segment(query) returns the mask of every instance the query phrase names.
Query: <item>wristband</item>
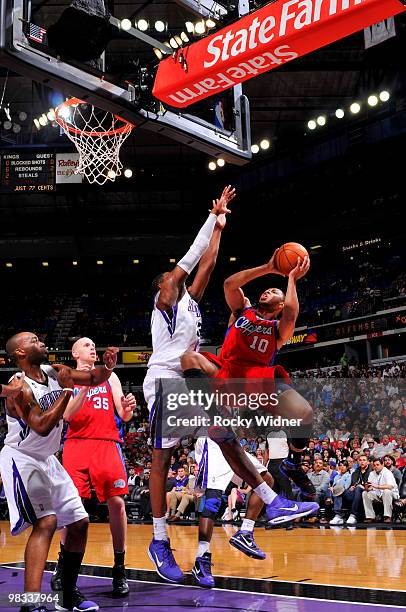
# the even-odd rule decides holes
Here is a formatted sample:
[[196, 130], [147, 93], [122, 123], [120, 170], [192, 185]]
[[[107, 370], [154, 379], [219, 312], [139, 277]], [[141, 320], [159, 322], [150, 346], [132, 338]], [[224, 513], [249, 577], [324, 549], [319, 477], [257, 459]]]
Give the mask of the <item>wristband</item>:
[[108, 371], [113, 371], [115, 367], [114, 365], [112, 368], [109, 368], [105, 363], [104, 366]]
[[65, 391], [69, 391], [73, 393], [73, 388], [64, 388], [61, 390]]

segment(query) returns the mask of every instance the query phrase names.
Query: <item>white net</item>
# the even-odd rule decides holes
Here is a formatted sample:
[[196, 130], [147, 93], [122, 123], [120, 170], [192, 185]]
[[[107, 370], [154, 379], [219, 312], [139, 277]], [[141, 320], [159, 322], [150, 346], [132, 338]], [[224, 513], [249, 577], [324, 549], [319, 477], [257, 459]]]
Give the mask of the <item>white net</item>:
[[113, 181], [121, 175], [123, 166], [119, 158], [120, 148], [133, 129], [132, 125], [119, 117], [109, 112], [99, 109], [88, 103], [72, 99], [61, 105], [56, 111], [56, 119], [76, 148], [79, 154], [79, 164], [75, 172], [84, 175], [89, 183], [105, 184], [108, 180]]

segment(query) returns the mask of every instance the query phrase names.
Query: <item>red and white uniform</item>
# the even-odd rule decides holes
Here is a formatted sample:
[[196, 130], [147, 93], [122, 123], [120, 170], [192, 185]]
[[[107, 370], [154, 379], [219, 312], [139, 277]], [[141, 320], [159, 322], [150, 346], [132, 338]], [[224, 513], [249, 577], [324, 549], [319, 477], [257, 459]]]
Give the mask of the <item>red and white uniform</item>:
[[[70, 475], [82, 498], [91, 498], [91, 483], [101, 503], [113, 496], [128, 494], [127, 476], [121, 446], [121, 438], [116, 422], [113, 394], [109, 382], [105, 382], [100, 385], [89, 388], [86, 398], [82, 406], [70, 420], [63, 452], [63, 465]], [[74, 396], [79, 393], [80, 387], [74, 386]]]
[[221, 351], [218, 356], [208, 353], [203, 353], [208, 359], [220, 368], [216, 375], [216, 378], [236, 379], [240, 378], [257, 379], [281, 379], [289, 385], [291, 380], [283, 367], [272, 365], [277, 353], [278, 321], [261, 318], [253, 307], [246, 307], [234, 323], [228, 328]]

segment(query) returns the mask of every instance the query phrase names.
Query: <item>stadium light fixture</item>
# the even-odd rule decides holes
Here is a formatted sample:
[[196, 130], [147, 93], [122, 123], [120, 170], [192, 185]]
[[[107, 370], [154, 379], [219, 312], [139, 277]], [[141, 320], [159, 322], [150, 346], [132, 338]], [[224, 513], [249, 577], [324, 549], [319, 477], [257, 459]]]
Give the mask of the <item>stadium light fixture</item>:
[[104, 261], [102, 260], [97, 260], [96, 263], [98, 265], [103, 265], [104, 263]]
[[78, 265], [78, 261], [74, 260], [73, 259], [72, 264], [73, 266], [77, 266]]
[[236, 262], [237, 260], [237, 258], [235, 257], [230, 257], [229, 260], [231, 262]]
[[127, 31], [131, 29], [132, 25], [131, 20], [127, 18], [121, 20], [120, 25], [122, 30]]
[[268, 139], [264, 139], [260, 141], [260, 145], [259, 145], [262, 150], [266, 150], [270, 148], [270, 141]]
[[176, 42], [179, 47], [181, 47], [183, 43], [183, 42], [180, 36], [176, 35], [177, 36], [174, 36]]
[[322, 248], [322, 245], [318, 244], [314, 245], [309, 248], [312, 250], [316, 250]]
[[41, 126], [38, 119], [36, 118], [35, 117], [33, 121], [35, 126], [39, 131], [41, 128]]
[[344, 118], [345, 114], [344, 110], [340, 108], [336, 110], [335, 113], [336, 118], [340, 119]]
[[176, 42], [175, 37], [172, 37], [169, 41], [169, 43], [172, 48], [173, 49], [177, 49], [178, 47], [178, 43]]
[[157, 20], [154, 25], [156, 31], [159, 32], [164, 32], [166, 28], [166, 24], [162, 21], [161, 20]]
[[213, 171], [216, 170], [216, 166], [217, 167], [215, 162], [214, 161], [210, 161], [208, 165], [209, 170]]
[[139, 264], [140, 262], [140, 260], [138, 259], [133, 259], [133, 264]]
[[251, 147], [251, 151], [253, 154], [257, 154], [259, 151], [260, 150], [258, 145], [257, 144], [253, 144]]
[[193, 23], [189, 21], [185, 23], [185, 26], [188, 33], [193, 34], [195, 29], [195, 27]]
[[13, 133], [18, 134], [21, 130], [21, 125], [17, 123], [14, 123], [12, 128], [13, 132]]
[[185, 32], [183, 30], [180, 35], [181, 40], [185, 43], [188, 43], [189, 42], [189, 38]]
[[25, 121], [27, 118], [27, 113], [24, 111], [20, 111], [18, 115], [20, 121]]
[[174, 258], [170, 258], [169, 261], [171, 263], [176, 263], [176, 259]]
[[141, 31], [145, 31], [148, 30], [149, 26], [149, 24], [147, 20], [145, 19], [140, 19], [137, 24], [137, 28]]
[[390, 93], [388, 91], [384, 90], [385, 91], [381, 91], [379, 95], [379, 99], [383, 102], [385, 102], [389, 101], [390, 97]]
[[124, 176], [127, 178], [131, 178], [133, 174], [132, 170], [130, 168], [126, 168], [124, 171]]
[[8, 268], [12, 268], [13, 267], [13, 263], [9, 262], [6, 262], [5, 266]]
[[162, 53], [159, 49], [155, 48], [153, 50], [155, 54], [159, 61], [160, 60], [163, 58], [163, 54]]
[[374, 107], [378, 104], [379, 100], [377, 96], [373, 94], [369, 96], [367, 101], [369, 106]]
[[326, 125], [326, 117], [323, 115], [319, 115], [321, 116], [317, 117], [316, 121], [319, 126], [321, 126], [321, 127]]
[[209, 18], [206, 21], [206, 26], [208, 29], [212, 29], [216, 27], [216, 23], [213, 19]]
[[220, 167], [224, 167], [225, 163], [225, 160], [222, 158], [218, 158], [217, 161], [217, 165]]
[[49, 262], [47, 261], [42, 261], [41, 263], [43, 267], [49, 267]]
[[315, 130], [317, 126], [317, 124], [315, 120], [310, 120], [307, 125], [310, 130]]
[[108, 178], [112, 180], [114, 180], [116, 177], [116, 172], [113, 170], [109, 170], [107, 174]]
[[360, 112], [361, 108], [361, 105], [357, 102], [355, 102], [351, 104], [350, 109], [351, 113], [356, 114], [357, 114]]
[[205, 33], [206, 25], [204, 21], [202, 20], [203, 21], [199, 21], [195, 24], [194, 29], [196, 34], [201, 35]]
[[[3, 123], [3, 126], [5, 130], [9, 130], [13, 127], [11, 126], [13, 125], [11, 121], [8, 120]], [[46, 124], [46, 120], [45, 122], [44, 126]]]

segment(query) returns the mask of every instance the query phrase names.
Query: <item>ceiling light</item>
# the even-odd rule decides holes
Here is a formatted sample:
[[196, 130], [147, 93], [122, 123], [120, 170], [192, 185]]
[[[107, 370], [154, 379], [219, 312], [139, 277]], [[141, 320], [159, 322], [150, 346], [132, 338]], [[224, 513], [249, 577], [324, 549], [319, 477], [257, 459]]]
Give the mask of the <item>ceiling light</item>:
[[13, 124], [13, 125], [12, 129], [15, 134], [17, 134], [21, 131], [21, 127], [20, 124], [16, 124], [17, 123]]
[[217, 163], [218, 166], [220, 167], [224, 167], [225, 163], [225, 160], [222, 158], [218, 158]]
[[41, 126], [38, 119], [36, 117], [33, 121], [36, 128], [39, 130]]
[[104, 261], [102, 260], [98, 260], [96, 261], [97, 265], [103, 265], [104, 263]]
[[387, 102], [390, 98], [390, 93], [388, 91], [384, 90], [379, 95], [380, 100], [383, 102]]
[[257, 144], [253, 144], [251, 147], [251, 151], [253, 154], [257, 154], [259, 151], [259, 146]]
[[208, 166], [209, 170], [213, 171], [216, 170], [216, 166], [217, 167], [215, 162], [214, 161], [210, 161], [212, 162], [209, 162]]
[[181, 47], [183, 43], [182, 42], [182, 38], [181, 40], [180, 36], [177, 35], [173, 38], [175, 38], [175, 40], [179, 47]]
[[14, 265], [10, 262], [6, 262], [5, 266], [8, 268], [12, 268], [13, 266]]
[[12, 122], [7, 120], [3, 124], [4, 129], [6, 130], [10, 130], [12, 127]]
[[170, 46], [174, 49], [177, 49], [178, 48], [178, 44], [173, 36], [169, 41]]
[[128, 168], [124, 170], [124, 176], [127, 178], [131, 178], [133, 174], [132, 170], [129, 168]]
[[149, 26], [148, 21], [144, 19], [140, 19], [137, 24], [137, 28], [141, 31], [145, 31], [147, 30]]
[[326, 123], [326, 117], [323, 115], [320, 116], [316, 118], [318, 119], [316, 121], [319, 126], [324, 126]]
[[159, 32], [164, 32], [166, 28], [166, 24], [163, 21], [159, 20], [155, 22], [154, 26], [156, 31]]
[[212, 29], [216, 27], [216, 23], [213, 19], [209, 18], [206, 20], [206, 24], [207, 28]]
[[181, 40], [186, 43], [189, 42], [189, 37], [187, 35], [183, 30], [180, 35]]
[[116, 177], [116, 172], [113, 170], [109, 170], [107, 174], [108, 178], [112, 180], [114, 180]]
[[310, 130], [312, 130], [316, 129], [317, 125], [316, 121], [312, 120], [310, 120], [307, 125]]
[[358, 114], [359, 113], [361, 109], [361, 105], [357, 102], [353, 102], [350, 107], [350, 111], [354, 114]]
[[262, 139], [260, 143], [260, 147], [262, 150], [266, 150], [269, 149], [270, 145], [270, 141], [267, 139]]
[[20, 111], [18, 116], [20, 121], [25, 121], [27, 118], [27, 113], [23, 111]]
[[185, 23], [185, 25], [187, 32], [192, 33], [190, 34], [194, 33], [194, 28], [195, 30], [194, 24], [191, 22], [189, 21]]
[[235, 257], [230, 257], [229, 260], [231, 262], [236, 262], [237, 258]]
[[323, 245], [317, 244], [315, 245], [310, 247], [311, 250], [315, 250], [323, 247], [321, 246]]
[[335, 115], [338, 119], [342, 119], [345, 115], [345, 113], [343, 109], [340, 108], [335, 111]]
[[195, 24], [195, 33], [200, 35], [204, 34], [206, 27], [206, 25], [204, 21], [200, 21]]
[[48, 267], [49, 265], [50, 264], [46, 261], [42, 261], [42, 266], [44, 267]]
[[155, 48], [153, 50], [156, 56], [159, 60], [161, 60], [163, 56], [162, 52], [159, 49]]
[[171, 263], [176, 263], [176, 259], [174, 258], [170, 258], [169, 261]]
[[140, 262], [140, 260], [138, 259], [133, 259], [133, 264], [139, 264]]
[[377, 96], [375, 95], [370, 95], [368, 98], [368, 105], [372, 107], [374, 107], [378, 104], [379, 100]]
[[122, 30], [127, 31], [131, 29], [132, 25], [131, 20], [127, 18], [123, 19], [122, 19], [120, 23], [121, 27]]
[[75, 266], [79, 265], [78, 264], [78, 261], [74, 260], [73, 262], [72, 260], [72, 265]]

